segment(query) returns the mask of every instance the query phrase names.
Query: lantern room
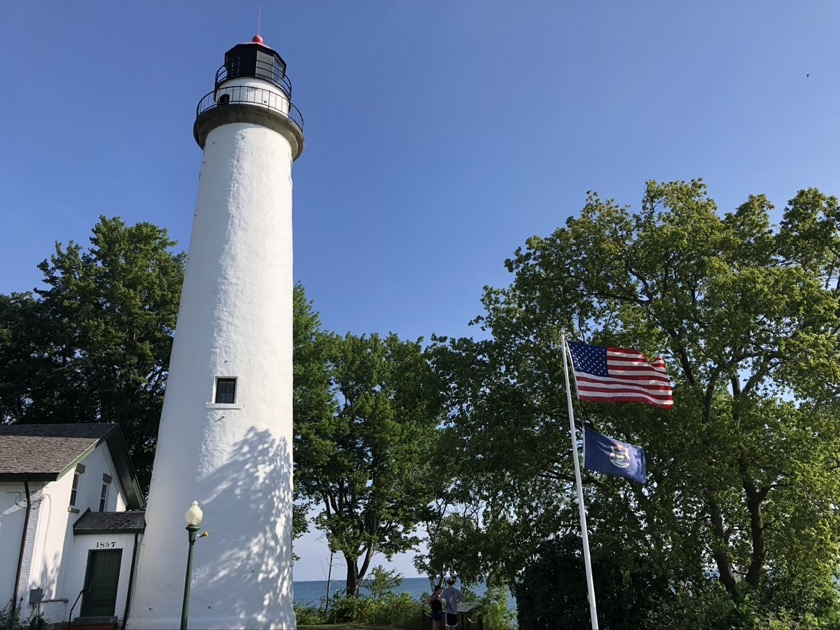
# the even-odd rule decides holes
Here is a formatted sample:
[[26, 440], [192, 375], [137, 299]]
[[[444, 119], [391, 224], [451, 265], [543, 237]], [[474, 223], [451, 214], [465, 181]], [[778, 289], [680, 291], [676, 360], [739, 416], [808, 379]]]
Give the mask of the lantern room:
[[291, 98], [291, 84], [286, 74], [286, 63], [278, 53], [264, 45], [262, 37], [256, 35], [250, 43], [238, 44], [225, 53], [224, 64], [216, 74], [216, 88], [225, 81], [242, 78], [254, 78], [270, 82], [280, 88], [287, 96]]

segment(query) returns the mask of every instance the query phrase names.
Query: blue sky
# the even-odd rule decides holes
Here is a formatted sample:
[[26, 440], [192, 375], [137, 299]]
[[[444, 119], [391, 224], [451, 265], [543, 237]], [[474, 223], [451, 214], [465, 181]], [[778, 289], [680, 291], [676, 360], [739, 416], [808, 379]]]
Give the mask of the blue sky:
[[[162, 225], [187, 249], [202, 154], [191, 136], [196, 103], [210, 90], [226, 49], [253, 37], [261, 10], [261, 35], [287, 61], [295, 102], [305, 118], [306, 149], [295, 165], [295, 272], [328, 329], [341, 333], [395, 332], [404, 338], [479, 334], [467, 325], [480, 311], [482, 286], [510, 283], [502, 262], [532, 234], [547, 235], [583, 207], [587, 189], [636, 207], [647, 180], [705, 179], [722, 211], [733, 210], [751, 194], [765, 193], [779, 209], [800, 189], [813, 186], [833, 195], [840, 193], [840, 71], [836, 41], [840, 20], [840, 3], [826, 1], [802, 3], [761, 0], [687, 2], [431, 0], [301, 0], [0, 2], [0, 45], [4, 58], [4, 97], [0, 100], [1, 292], [27, 291], [40, 284], [37, 264], [51, 253], [55, 241], [85, 243], [100, 214]], [[296, 579], [323, 579], [327, 571], [322, 545], [312, 536], [297, 544]], [[413, 576], [410, 562], [402, 558], [396, 567]]]

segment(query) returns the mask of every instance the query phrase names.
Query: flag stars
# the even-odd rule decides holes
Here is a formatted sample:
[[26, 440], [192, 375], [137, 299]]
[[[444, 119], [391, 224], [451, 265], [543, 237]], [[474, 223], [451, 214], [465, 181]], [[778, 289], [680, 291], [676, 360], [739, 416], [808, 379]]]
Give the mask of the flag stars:
[[580, 401], [593, 401], [614, 403], [625, 402], [647, 404], [666, 409], [673, 408], [672, 387], [665, 368], [664, 361], [658, 357], [651, 362], [643, 353], [633, 350], [601, 347], [569, 342], [568, 347], [574, 363], [575, 383]]
[[597, 376], [608, 376], [607, 349], [602, 347], [593, 346], [582, 344], [570, 343], [569, 345], [575, 366], [578, 371], [585, 372]]

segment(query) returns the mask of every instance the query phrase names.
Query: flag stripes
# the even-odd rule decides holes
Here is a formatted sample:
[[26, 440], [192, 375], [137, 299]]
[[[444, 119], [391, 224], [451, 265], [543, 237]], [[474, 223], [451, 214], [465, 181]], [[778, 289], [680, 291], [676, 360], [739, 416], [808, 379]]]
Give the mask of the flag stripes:
[[664, 361], [660, 356], [650, 362], [645, 355], [635, 350], [600, 347], [574, 343], [568, 343], [573, 362], [575, 378], [579, 397], [583, 401], [593, 401], [613, 403], [625, 402], [647, 404], [666, 409], [673, 408], [672, 387], [665, 368]]

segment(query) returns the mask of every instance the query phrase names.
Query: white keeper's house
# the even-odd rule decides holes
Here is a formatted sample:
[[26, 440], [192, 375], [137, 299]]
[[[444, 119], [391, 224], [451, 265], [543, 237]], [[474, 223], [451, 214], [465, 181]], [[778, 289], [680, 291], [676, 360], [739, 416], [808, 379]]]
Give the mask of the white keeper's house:
[[5, 615], [16, 614], [24, 625], [31, 619], [40, 616], [45, 624], [78, 627], [120, 628], [129, 613], [133, 569], [145, 526], [143, 497], [118, 424], [22, 424], [0, 425], [0, 607]]

